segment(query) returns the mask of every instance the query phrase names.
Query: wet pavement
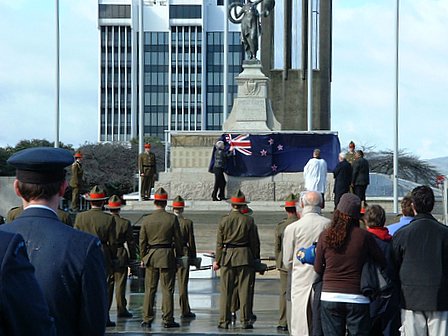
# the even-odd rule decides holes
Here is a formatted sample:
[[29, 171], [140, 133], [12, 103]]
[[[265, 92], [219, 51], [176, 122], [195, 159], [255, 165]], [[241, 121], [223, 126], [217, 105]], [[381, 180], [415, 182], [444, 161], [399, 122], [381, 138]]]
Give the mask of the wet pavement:
[[[129, 319], [116, 318], [116, 305], [114, 300], [111, 311], [111, 319], [117, 323], [116, 327], [107, 328], [106, 335], [145, 335], [149, 334], [156, 335], [165, 335], [169, 334], [184, 335], [285, 335], [289, 333], [277, 331], [278, 311], [278, 280], [274, 278], [264, 278], [260, 276], [256, 281], [255, 289], [254, 310], [257, 319], [252, 330], [241, 330], [237, 315], [237, 322], [227, 330], [222, 330], [217, 328], [219, 316], [219, 278], [205, 279], [190, 279], [189, 288], [189, 297], [191, 309], [196, 315], [196, 320], [184, 321], [180, 319], [177, 290], [175, 294], [175, 320], [182, 325], [178, 328], [165, 329], [162, 325], [161, 314], [161, 293], [159, 288], [156, 299], [157, 310], [156, 317], [150, 329], [143, 329], [140, 325], [142, 321], [142, 311], [144, 287], [143, 279], [133, 278], [129, 279], [127, 291], [128, 309], [135, 315]], [[276, 270], [270, 273], [277, 273]]]

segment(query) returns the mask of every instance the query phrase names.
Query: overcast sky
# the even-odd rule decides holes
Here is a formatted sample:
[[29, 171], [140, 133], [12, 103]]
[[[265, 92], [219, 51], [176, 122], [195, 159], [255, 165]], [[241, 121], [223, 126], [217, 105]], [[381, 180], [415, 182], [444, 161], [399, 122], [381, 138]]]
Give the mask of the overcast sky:
[[[393, 126], [395, 77], [394, 68], [395, 0], [335, 0], [333, 4], [333, 72], [332, 95], [332, 131], [338, 131], [342, 148], [352, 139], [358, 146], [374, 146], [378, 150], [393, 149]], [[0, 125], [0, 147], [15, 145], [20, 139], [45, 138], [53, 142], [55, 136], [55, 24], [54, 1], [0, 0]], [[400, 75], [399, 88], [400, 110], [399, 147], [426, 159], [448, 155], [448, 121], [446, 103], [448, 92], [448, 0], [407, 0], [401, 1], [400, 24]], [[96, 14], [97, 0], [60, 0], [61, 29], [61, 114], [60, 141], [77, 147], [87, 142], [95, 142], [97, 138], [98, 120], [97, 102], [98, 98], [98, 35]]]

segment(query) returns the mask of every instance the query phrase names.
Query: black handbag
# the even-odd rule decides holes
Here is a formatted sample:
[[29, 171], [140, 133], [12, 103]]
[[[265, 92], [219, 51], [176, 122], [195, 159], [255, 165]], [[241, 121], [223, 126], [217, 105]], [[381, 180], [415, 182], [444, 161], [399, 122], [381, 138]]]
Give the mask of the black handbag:
[[372, 300], [379, 298], [389, 298], [392, 294], [393, 288], [394, 286], [392, 281], [387, 274], [385, 269], [380, 267], [375, 263], [372, 260], [368, 259], [365, 263], [363, 267], [361, 275], [360, 288], [363, 295], [368, 297]]

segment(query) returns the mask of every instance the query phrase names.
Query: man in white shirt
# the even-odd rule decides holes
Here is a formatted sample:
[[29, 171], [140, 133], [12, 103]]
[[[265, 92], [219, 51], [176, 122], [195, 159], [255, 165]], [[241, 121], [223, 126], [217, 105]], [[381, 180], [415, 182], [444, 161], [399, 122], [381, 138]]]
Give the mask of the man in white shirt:
[[305, 189], [308, 191], [316, 191], [322, 194], [322, 209], [325, 205], [324, 196], [326, 188], [327, 168], [327, 164], [325, 160], [320, 157], [320, 150], [316, 148], [313, 152], [313, 157], [307, 163], [304, 168], [304, 172], [303, 174], [305, 182]]

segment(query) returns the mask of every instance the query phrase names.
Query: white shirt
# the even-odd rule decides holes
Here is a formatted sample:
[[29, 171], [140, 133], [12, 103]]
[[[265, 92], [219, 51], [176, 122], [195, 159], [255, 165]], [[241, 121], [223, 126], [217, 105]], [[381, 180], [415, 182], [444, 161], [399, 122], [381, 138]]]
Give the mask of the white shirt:
[[325, 193], [326, 188], [327, 166], [326, 161], [323, 159], [311, 158], [307, 163], [304, 168], [304, 172], [305, 188], [308, 191], [316, 191], [321, 193]]

